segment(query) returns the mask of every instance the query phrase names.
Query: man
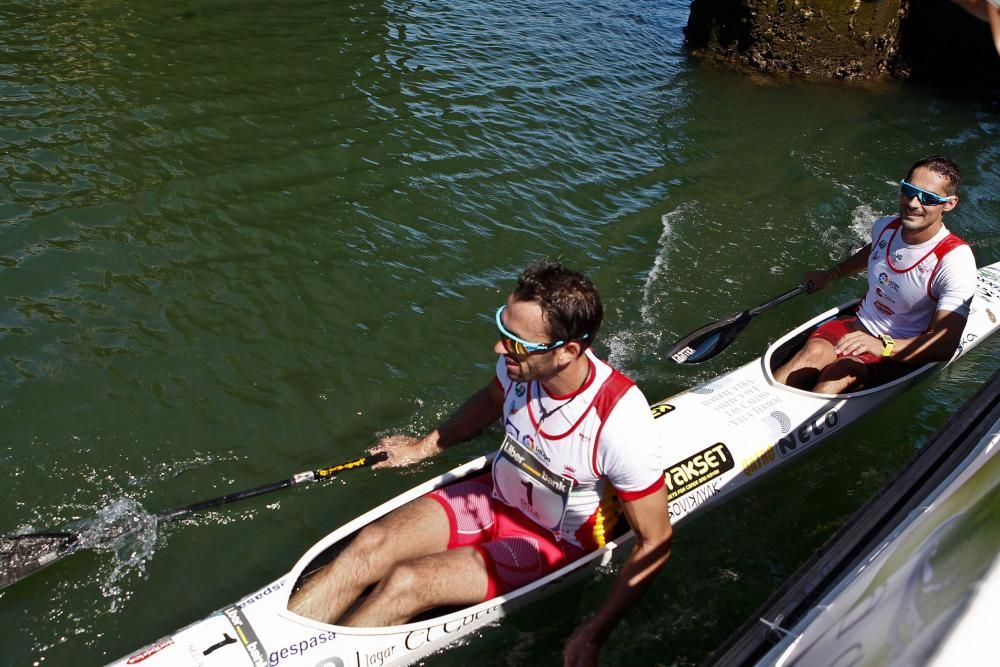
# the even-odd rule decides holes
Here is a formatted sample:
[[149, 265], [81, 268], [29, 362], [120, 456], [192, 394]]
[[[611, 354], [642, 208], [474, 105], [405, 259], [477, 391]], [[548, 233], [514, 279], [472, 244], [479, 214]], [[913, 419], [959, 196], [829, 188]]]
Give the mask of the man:
[[1000, 55], [1000, 0], [952, 0], [957, 4], [965, 9], [969, 13], [990, 25], [992, 36], [998, 55]]
[[[365, 528], [339, 556], [291, 597], [289, 610], [324, 622], [366, 627], [402, 624], [421, 612], [444, 605], [472, 605], [524, 585], [603, 545], [620, 513], [636, 533], [636, 543], [613, 588], [595, 616], [579, 625], [563, 651], [567, 665], [596, 664], [599, 647], [669, 557], [671, 533], [663, 476], [649, 404], [634, 383], [596, 357], [590, 348], [604, 316], [599, 295], [590, 280], [557, 264], [535, 264], [521, 274], [517, 287], [495, 314], [500, 339], [493, 348], [499, 355], [495, 379], [465, 402], [445, 423], [421, 439], [397, 434], [383, 440], [374, 450], [389, 453], [384, 466], [404, 466], [437, 454], [449, 446], [472, 437], [502, 417], [505, 436], [491, 473], [428, 494]], [[374, 583], [373, 591], [358, 603], [359, 596]]]
[[873, 223], [871, 242], [851, 257], [830, 270], [806, 273], [805, 280], [813, 283], [812, 293], [825, 287], [830, 281], [867, 269], [869, 287], [855, 315], [830, 321], [811, 334], [804, 347], [773, 375], [779, 381], [798, 388], [833, 394], [857, 390], [902, 376], [916, 364], [950, 359], [955, 351], [966, 322], [977, 279], [975, 259], [969, 246], [946, 228], [942, 217], [957, 206], [961, 178], [958, 166], [946, 157], [934, 156], [916, 162], [901, 185], [898, 216], [887, 216]]

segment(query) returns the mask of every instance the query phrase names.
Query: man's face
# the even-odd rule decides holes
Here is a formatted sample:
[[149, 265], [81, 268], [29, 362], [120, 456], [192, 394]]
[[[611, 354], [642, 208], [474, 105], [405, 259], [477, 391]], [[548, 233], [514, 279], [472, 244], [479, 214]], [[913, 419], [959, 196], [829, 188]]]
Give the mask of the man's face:
[[[522, 382], [537, 380], [544, 381], [558, 373], [566, 364], [567, 347], [578, 344], [574, 343], [554, 349], [519, 355], [507, 350], [502, 340], [498, 340], [493, 350], [504, 356], [507, 373], [512, 380]], [[505, 310], [501, 314], [501, 320], [505, 329], [523, 340], [542, 344], [555, 342], [545, 323], [542, 308], [536, 301], [518, 301], [509, 296]]]
[[[958, 203], [957, 197], [946, 203], [939, 205], [923, 205], [916, 196], [909, 198], [900, 193], [900, 219], [905, 229], [912, 233], [928, 232], [931, 236], [936, 232], [943, 220], [943, 213], [952, 210]], [[908, 180], [912, 185], [943, 197], [949, 196], [945, 189], [949, 182], [946, 177], [925, 167], [920, 167], [915, 170]]]

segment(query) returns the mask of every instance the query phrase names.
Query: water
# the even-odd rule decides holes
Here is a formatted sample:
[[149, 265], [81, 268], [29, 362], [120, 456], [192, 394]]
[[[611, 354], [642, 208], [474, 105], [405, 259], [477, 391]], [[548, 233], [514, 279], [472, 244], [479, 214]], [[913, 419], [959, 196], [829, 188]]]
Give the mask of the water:
[[[534, 259], [558, 258], [593, 275], [609, 313], [597, 349], [633, 376], [654, 401], [745, 362], [781, 331], [862, 289], [844, 282], [820, 297], [802, 297], [760, 317], [723, 356], [702, 367], [677, 367], [664, 358], [665, 348], [684, 332], [782, 293], [807, 269], [830, 264], [864, 239], [871, 218], [895, 210], [895, 183], [920, 155], [945, 152], [963, 165], [967, 188], [949, 223], [971, 243], [981, 264], [1000, 259], [1000, 145], [997, 101], [977, 101], [914, 85], [774, 84], [691, 59], [682, 49], [686, 2], [542, 3], [314, 2], [16, 2], [0, 7], [0, 272], [0, 449], [7, 472], [1, 530], [56, 528], [93, 518], [119, 503], [153, 512], [284, 478], [292, 473], [352, 458], [383, 433], [427, 430], [490, 378], [493, 315], [519, 269]], [[382, 500], [491, 446], [484, 436], [414, 470], [353, 474], [324, 487], [289, 491], [158, 527], [154, 543], [133, 544], [125, 553], [83, 551], [0, 593], [0, 664], [105, 663], [192, 621], [282, 574], [319, 535]], [[671, 564], [614, 636], [605, 654], [607, 664], [695, 665], [911, 456], [997, 366], [995, 340], [754, 491], [680, 531]], [[613, 581], [609, 574], [526, 610], [434, 664], [553, 665], [577, 618], [593, 612]]]

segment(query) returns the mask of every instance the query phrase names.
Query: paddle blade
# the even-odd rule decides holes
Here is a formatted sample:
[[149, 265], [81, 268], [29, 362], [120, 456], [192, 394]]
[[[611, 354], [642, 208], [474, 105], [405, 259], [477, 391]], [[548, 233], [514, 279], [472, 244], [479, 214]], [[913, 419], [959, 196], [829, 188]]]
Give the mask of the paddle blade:
[[48, 566], [73, 552], [79, 539], [77, 535], [69, 533], [38, 533], [32, 534], [0, 536], [0, 590]]
[[684, 337], [672, 346], [667, 352], [668, 356], [678, 364], [695, 364], [704, 362], [719, 354], [730, 345], [742, 329], [746, 327], [752, 317], [746, 312], [729, 320], [707, 324]]

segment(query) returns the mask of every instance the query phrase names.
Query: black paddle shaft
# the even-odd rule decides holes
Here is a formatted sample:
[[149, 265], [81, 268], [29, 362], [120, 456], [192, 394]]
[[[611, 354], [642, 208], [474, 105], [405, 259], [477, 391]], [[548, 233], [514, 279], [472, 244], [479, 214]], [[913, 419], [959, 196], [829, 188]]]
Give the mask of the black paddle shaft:
[[[80, 534], [67, 532], [40, 532], [0, 536], [0, 589], [28, 576], [73, 553], [83, 546]], [[178, 508], [161, 511], [155, 515], [158, 522], [168, 521], [203, 510], [262, 495], [300, 484], [326, 479], [343, 471], [371, 466], [388, 458], [386, 452], [379, 452], [337, 465], [299, 473], [287, 479]], [[117, 533], [109, 538], [113, 540], [136, 530], [132, 529]]]
[[305, 483], [325, 479], [345, 470], [367, 467], [387, 459], [388, 455], [384, 452], [379, 452], [346, 463], [296, 474], [288, 479], [225, 495], [186, 506], [162, 511], [156, 514], [157, 521], [168, 521], [200, 511], [227, 504], [232, 502], [251, 498]]
[[677, 342], [667, 351], [667, 355], [678, 364], [697, 364], [711, 359], [728, 347], [748, 324], [753, 317], [788, 300], [812, 288], [812, 283], [806, 282], [789, 291], [774, 298], [767, 302], [725, 320], [709, 323], [688, 334]]
[[812, 288], [812, 282], [807, 282], [801, 284], [785, 293], [776, 297], [769, 301], [747, 311], [752, 317], [778, 305]]

